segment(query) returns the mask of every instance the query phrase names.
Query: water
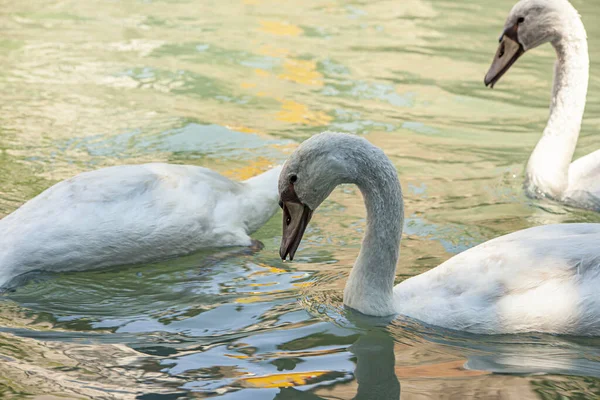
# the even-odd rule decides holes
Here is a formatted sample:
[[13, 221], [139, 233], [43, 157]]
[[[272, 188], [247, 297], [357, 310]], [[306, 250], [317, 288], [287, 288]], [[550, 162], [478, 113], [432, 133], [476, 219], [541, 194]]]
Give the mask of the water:
[[[599, 215], [526, 198], [521, 188], [523, 167], [546, 122], [554, 53], [548, 45], [524, 56], [492, 91], [483, 87], [483, 78], [497, 46], [497, 37], [513, 1], [437, 0], [378, 1], [190, 0], [1, 1], [0, 28], [0, 217], [56, 182], [83, 171], [114, 165], [158, 161], [206, 166], [242, 180], [284, 160], [301, 140], [329, 128], [361, 135], [383, 148], [398, 168], [405, 193], [407, 219], [397, 281], [427, 270], [471, 246], [514, 230], [554, 222], [600, 222]], [[293, 263], [282, 263], [277, 256], [280, 234], [280, 214], [254, 235], [267, 246], [255, 255], [215, 250], [153, 264], [37, 277], [0, 300], [0, 395], [4, 398], [42, 398], [162, 399], [219, 397], [225, 399], [398, 399], [503, 397], [527, 399], [584, 398], [600, 395], [600, 341], [592, 339], [531, 335], [484, 337], [447, 331], [402, 318], [392, 321], [362, 317], [342, 308], [342, 288], [359, 248], [366, 218], [360, 195], [354, 187], [342, 187], [317, 211]], [[587, 109], [576, 157], [599, 148], [600, 81], [596, 78], [600, 65], [600, 6], [588, 1], [574, 0], [589, 31], [592, 66]]]

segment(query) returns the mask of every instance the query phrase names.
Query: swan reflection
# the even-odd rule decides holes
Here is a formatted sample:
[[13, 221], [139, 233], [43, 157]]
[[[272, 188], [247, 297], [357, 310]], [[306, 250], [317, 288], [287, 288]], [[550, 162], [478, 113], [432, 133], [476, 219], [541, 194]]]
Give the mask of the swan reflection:
[[350, 320], [361, 332], [355, 342], [348, 347], [350, 359], [354, 364], [354, 369], [350, 380], [315, 387], [302, 390], [294, 387], [281, 389], [274, 399], [280, 400], [289, 399], [326, 399], [334, 397], [338, 399], [375, 400], [399, 400], [401, 391], [401, 386], [395, 372], [394, 340], [386, 326], [389, 321], [385, 319], [365, 316], [348, 309], [347, 316]]

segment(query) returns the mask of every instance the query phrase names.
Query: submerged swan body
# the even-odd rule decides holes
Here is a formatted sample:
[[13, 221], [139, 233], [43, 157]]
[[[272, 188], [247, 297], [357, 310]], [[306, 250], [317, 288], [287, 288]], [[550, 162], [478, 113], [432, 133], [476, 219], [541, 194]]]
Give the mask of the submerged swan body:
[[79, 270], [150, 261], [162, 258], [187, 254], [203, 248], [221, 246], [248, 246], [252, 243], [249, 235], [266, 222], [277, 210], [277, 181], [281, 166], [243, 182], [232, 181], [215, 172], [201, 167], [155, 163], [142, 165], [117, 166], [83, 173], [54, 185], [0, 221], [0, 286], [16, 276], [36, 270], [56, 271]]
[[284, 211], [283, 235], [280, 253], [282, 258], [293, 258], [312, 213], [338, 184], [355, 183], [362, 192], [367, 210], [367, 228], [361, 249], [347, 282], [344, 292], [344, 303], [362, 313], [377, 316], [403, 314], [430, 324], [452, 329], [487, 334], [505, 334], [531, 331], [575, 335], [600, 335], [600, 249], [600, 224], [562, 224], [534, 227], [494, 239], [459, 254], [434, 269], [393, 286], [403, 223], [403, 198], [395, 167], [381, 150], [362, 138], [350, 135], [326, 132], [304, 142], [292, 155], [285, 164], [279, 180], [279, 191]]
[[568, 0], [522, 0], [514, 6], [507, 19], [499, 48], [491, 67], [485, 78], [485, 84], [493, 86], [508, 70], [524, 52], [550, 41], [557, 54], [549, 119], [542, 136], [531, 156], [527, 165], [525, 188], [529, 195], [535, 197], [547, 197], [577, 207], [600, 211], [600, 149], [573, 162], [573, 155], [579, 135], [585, 107], [589, 76], [589, 58], [586, 31], [577, 12]]

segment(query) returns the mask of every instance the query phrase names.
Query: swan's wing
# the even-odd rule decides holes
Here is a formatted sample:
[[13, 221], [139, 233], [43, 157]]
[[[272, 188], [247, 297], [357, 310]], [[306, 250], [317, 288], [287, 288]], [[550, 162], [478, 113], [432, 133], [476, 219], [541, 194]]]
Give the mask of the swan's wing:
[[109, 211], [166, 212], [175, 205], [192, 207], [209, 206], [224, 197], [238, 194], [241, 190], [241, 185], [205, 168], [164, 164], [153, 164], [135, 165], [112, 167], [84, 173], [56, 184], [29, 201], [2, 221], [11, 221], [18, 218], [22, 223], [32, 223], [36, 220], [47, 219], [46, 215], [50, 214], [57, 219], [64, 219], [72, 212], [87, 212], [86, 217], [102, 216], [107, 219], [113, 218], [117, 219], [123, 215], [110, 215]]
[[36, 265], [49, 266], [53, 269], [69, 269], [73, 263], [80, 269], [136, 262], [176, 254], [182, 254], [199, 248], [220, 245], [219, 240], [232, 242], [224, 245], [236, 244], [241, 239], [230, 229], [238, 216], [232, 211], [243, 186], [207, 169], [196, 167], [160, 164], [112, 167], [82, 174], [56, 184], [0, 221], [0, 237], [7, 238], [0, 246], [0, 269], [12, 266], [35, 269]]
[[435, 325], [481, 333], [511, 333], [533, 331], [578, 334], [600, 333], [600, 293], [597, 289], [600, 284], [600, 224], [559, 224], [530, 228], [491, 240], [457, 255], [436, 268], [400, 283], [394, 290], [398, 312]]
[[572, 202], [582, 203], [592, 203], [588, 208], [596, 209], [600, 210], [600, 150], [597, 151], [578, 159], [571, 164], [569, 170], [569, 185], [564, 197]]

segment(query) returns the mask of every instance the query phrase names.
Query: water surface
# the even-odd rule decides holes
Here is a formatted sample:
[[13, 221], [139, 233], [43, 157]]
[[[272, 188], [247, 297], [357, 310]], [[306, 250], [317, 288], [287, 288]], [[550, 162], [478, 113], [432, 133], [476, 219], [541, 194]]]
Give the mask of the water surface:
[[[561, 222], [600, 222], [599, 215], [526, 198], [521, 188], [523, 167], [546, 122], [554, 54], [549, 45], [526, 54], [492, 92], [481, 83], [497, 46], [497, 39], [513, 0], [294, 1], [288, 0], [142, 0], [32, 1], [1, 1], [0, 26], [0, 217], [51, 185], [77, 173], [107, 166], [159, 161], [207, 166], [235, 179], [245, 179], [283, 161], [303, 139], [327, 129], [360, 134], [384, 149], [398, 169], [405, 193], [406, 221], [397, 281], [426, 271], [459, 252], [501, 234], [536, 225]], [[366, 225], [361, 196], [355, 187], [342, 187], [316, 213], [293, 263], [282, 263], [277, 256], [280, 233], [280, 214], [254, 235], [267, 246], [255, 255], [214, 250], [152, 264], [39, 277], [0, 299], [0, 395], [4, 398], [42, 398], [163, 399], [216, 397], [226, 399], [397, 399], [498, 397], [527, 399], [586, 398], [600, 395], [600, 343], [595, 339], [531, 335], [484, 337], [443, 330], [403, 318], [392, 321], [362, 317], [343, 308], [340, 297]], [[592, 65], [588, 104], [576, 156], [600, 149], [600, 82], [596, 77], [600, 68], [600, 6], [588, 1], [574, 0], [588, 29]]]

